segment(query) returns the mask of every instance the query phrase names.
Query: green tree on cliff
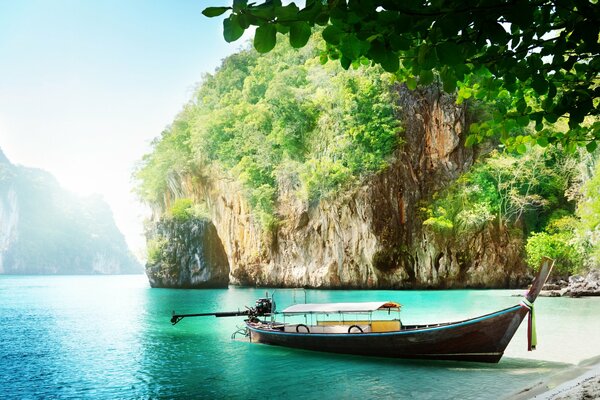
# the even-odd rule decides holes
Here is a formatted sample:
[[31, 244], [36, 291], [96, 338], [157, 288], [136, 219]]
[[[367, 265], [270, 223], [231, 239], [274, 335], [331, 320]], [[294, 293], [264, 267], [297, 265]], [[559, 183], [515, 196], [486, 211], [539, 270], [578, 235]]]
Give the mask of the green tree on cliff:
[[265, 228], [273, 227], [277, 220], [277, 199], [281, 190], [313, 203], [351, 185], [367, 175], [384, 169], [397, 146], [401, 143], [400, 124], [396, 115], [397, 102], [394, 81], [378, 66], [346, 71], [337, 64], [322, 65], [319, 61], [319, 49], [324, 47], [324, 42], [315, 39], [299, 51], [284, 45], [261, 57], [253, 50], [244, 50], [225, 59], [214, 75], [205, 75], [192, 99], [174, 121], [153, 144], [153, 152], [144, 156], [136, 173], [138, 195], [160, 212], [172, 210], [177, 198], [197, 198], [197, 193], [189, 193], [194, 185], [201, 186], [198, 180], [211, 172], [226, 175], [239, 183], [257, 221]]
[[[561, 143], [573, 149], [578, 145], [584, 145], [591, 151], [595, 149], [600, 138], [600, 88], [599, 84], [600, 60], [600, 8], [595, 0], [439, 0], [307, 0], [302, 8], [293, 3], [283, 5], [281, 0], [266, 0], [262, 1], [232, 0], [232, 7], [209, 7], [202, 12], [209, 18], [228, 13], [223, 23], [224, 38], [229, 42], [239, 39], [249, 26], [257, 26], [253, 45], [261, 54], [274, 49], [278, 32], [288, 35], [291, 47], [302, 48], [318, 25], [320, 34], [327, 43], [327, 48], [321, 53], [321, 60], [337, 59], [344, 68], [372, 63], [380, 65], [410, 87], [439, 79], [446, 91], [452, 92], [458, 87], [460, 97], [473, 97], [495, 105], [496, 112], [492, 119], [474, 127], [469, 143], [479, 142], [490, 136], [499, 136], [508, 144], [525, 153], [527, 143], [536, 142], [544, 147], [549, 143]], [[517, 126], [527, 126], [532, 121], [536, 131], [525, 135], [511, 134]], [[557, 120], [565, 120], [564, 129], [549, 129]]]

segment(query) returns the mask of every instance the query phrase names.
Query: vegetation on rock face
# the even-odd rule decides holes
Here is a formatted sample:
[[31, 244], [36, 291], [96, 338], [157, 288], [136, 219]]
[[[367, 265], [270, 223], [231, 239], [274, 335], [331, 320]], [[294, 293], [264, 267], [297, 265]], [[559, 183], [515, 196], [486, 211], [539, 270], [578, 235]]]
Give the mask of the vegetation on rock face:
[[[368, 175], [383, 170], [401, 141], [394, 82], [403, 81], [411, 89], [437, 80], [447, 91], [455, 93], [458, 104], [467, 100], [479, 115], [471, 126], [467, 145], [485, 142], [488, 149], [492, 138], [500, 137], [505, 145], [479, 159], [472, 169], [422, 207], [424, 226], [439, 239], [460, 238], [480, 232], [491, 224], [518, 243], [526, 242], [527, 262], [535, 268], [544, 254], [558, 259], [558, 272], [567, 273], [600, 262], [600, 204], [596, 204], [600, 185], [600, 171], [593, 175], [582, 172], [593, 156], [576, 153], [577, 145], [584, 145], [593, 154], [598, 136], [598, 86], [597, 41], [583, 43], [591, 28], [586, 17], [576, 17], [578, 4], [548, 9], [549, 2], [514, 4], [494, 1], [488, 5], [469, 3], [473, 13], [456, 9], [461, 4], [449, 1], [443, 10], [435, 4], [419, 5], [433, 14], [415, 14], [416, 22], [401, 32], [392, 19], [372, 28], [377, 35], [366, 38], [364, 24], [374, 14], [356, 15], [358, 2], [308, 2], [304, 12], [272, 1], [256, 6], [236, 1], [231, 15], [224, 21], [227, 40], [236, 40], [249, 23], [259, 25], [254, 42], [257, 51], [245, 50], [226, 58], [214, 75], [206, 75], [191, 100], [173, 122], [153, 144], [153, 152], [145, 156], [136, 173], [139, 196], [173, 219], [184, 221], [198, 212], [200, 205], [192, 203], [180, 182], [193, 185], [216, 170], [240, 181], [257, 222], [267, 230], [278, 224], [277, 201], [283, 191], [292, 191], [304, 201], [315, 203], [355, 184]], [[376, 16], [404, 18], [412, 5], [386, 1]], [[326, 30], [317, 29], [310, 40], [313, 18], [301, 14], [319, 7]], [[278, 30], [289, 34], [293, 48], [275, 45]], [[290, 23], [280, 13], [301, 16], [302, 24]], [[209, 9], [204, 14], [218, 15], [229, 8]], [[385, 264], [383, 255], [372, 260], [376, 264]], [[326, 63], [329, 58], [340, 59], [341, 63]], [[429, 18], [427, 31], [420, 24]], [[481, 10], [494, 10], [485, 18]], [[251, 19], [264, 12], [263, 20]], [[463, 36], [456, 40], [454, 28]], [[516, 16], [514, 9], [527, 15]]]
[[[152, 287], [197, 288], [218, 287], [227, 287], [229, 271], [227, 256], [214, 226], [210, 220], [194, 217], [186, 213], [184, 221], [174, 216], [158, 221], [149, 233], [148, 248], [148, 260], [146, 266], [146, 272]], [[189, 201], [181, 201], [180, 204], [185, 205]], [[192, 207], [181, 207], [189, 211]]]
[[528, 239], [526, 247], [528, 264], [535, 269], [538, 268], [543, 257], [550, 257], [556, 261], [554, 273], [567, 275], [582, 269], [583, 263], [583, 251], [578, 244], [578, 239], [574, 232], [579, 222], [575, 219], [571, 217], [565, 217], [552, 223], [542, 232], [534, 232]]
[[319, 42], [311, 41], [300, 51], [281, 45], [268, 55], [260, 57], [254, 50], [246, 50], [226, 58], [214, 75], [206, 75], [191, 101], [153, 144], [153, 152], [144, 157], [136, 173], [139, 195], [150, 204], [157, 205], [163, 212], [174, 208], [173, 201], [180, 195], [176, 184], [186, 176], [212, 166], [228, 172], [242, 184], [257, 221], [267, 229], [276, 223], [276, 201], [281, 184], [293, 187], [301, 198], [314, 202], [356, 182], [366, 175], [384, 169], [392, 152], [401, 143], [399, 122], [395, 115], [395, 93], [392, 89], [393, 79], [378, 66], [346, 71], [334, 64], [321, 65], [319, 61]]
[[[480, 142], [489, 135], [502, 137], [506, 143], [524, 152], [528, 143], [560, 143], [573, 149], [578, 145], [585, 146], [592, 152], [600, 138], [600, 120], [586, 118], [600, 115], [600, 41], [600, 8], [595, 0], [549, 0], [535, 1], [477, 0], [466, 3], [461, 0], [428, 1], [418, 0], [399, 1], [387, 0], [307, 0], [302, 9], [293, 3], [283, 5], [281, 0], [268, 0], [253, 2], [233, 0], [231, 7], [209, 7], [202, 12], [209, 17], [230, 13], [223, 23], [225, 40], [229, 42], [239, 39], [247, 27], [257, 26], [253, 46], [261, 53], [272, 51], [277, 39], [277, 31], [286, 34], [292, 47], [304, 47], [313, 29], [320, 33], [328, 45], [321, 53], [322, 60], [335, 59], [346, 69], [353, 65], [373, 63], [396, 75], [398, 79], [411, 87], [428, 84], [438, 77], [447, 92], [454, 92], [458, 85], [461, 97], [473, 97], [495, 105], [498, 112], [494, 117], [472, 131], [471, 142]], [[509, 134], [515, 127], [528, 125], [531, 120], [537, 129], [523, 136]], [[559, 119], [569, 121], [561, 131], [549, 127]]]
[[178, 221], [183, 222], [189, 220], [193, 215], [193, 203], [191, 199], [185, 198], [181, 198], [174, 201], [169, 211], [170, 216], [174, 219]]
[[579, 202], [576, 214], [580, 221], [576, 228], [576, 234], [579, 239], [579, 242], [584, 249], [586, 254], [584, 266], [589, 267], [595, 266], [597, 268], [600, 264], [600, 164], [596, 164], [593, 168], [593, 174], [589, 180], [583, 186], [581, 198]]
[[544, 226], [554, 213], [562, 210], [567, 213], [573, 213], [575, 205], [565, 198], [565, 192], [570, 187], [574, 172], [572, 163], [566, 162], [573, 157], [556, 150], [546, 151], [538, 147], [533, 147], [526, 154], [517, 155], [495, 151], [475, 164], [473, 168], [436, 199], [426, 211], [429, 217], [424, 223], [440, 231], [451, 230], [453, 235], [459, 235], [463, 232], [478, 230], [491, 221], [495, 221], [501, 229], [510, 224], [521, 223], [524, 232], [527, 233]]
[[[596, 169], [591, 177], [587, 177], [587, 167], [595, 157], [587, 155], [571, 154], [560, 149], [532, 147], [524, 154], [501, 153], [494, 151], [475, 164], [471, 170], [462, 176], [445, 191], [436, 195], [431, 204], [421, 210], [426, 214], [425, 226], [441, 237], [463, 237], [474, 234], [491, 223], [515, 237], [526, 238], [527, 263], [535, 269], [544, 255], [557, 260], [555, 272], [566, 275], [596, 265], [600, 262], [600, 242], [598, 232], [600, 228], [600, 207], [597, 199], [600, 193], [600, 169]], [[586, 183], [581, 187], [581, 181], [586, 179]]]
[[594, 165], [597, 157], [591, 156], [585, 156], [577, 163], [572, 165], [578, 176], [573, 188], [566, 192], [576, 204], [575, 214], [560, 210], [556, 211], [543, 229], [531, 235], [527, 244], [528, 263], [536, 268], [541, 256], [546, 255], [556, 259], [561, 273], [568, 274], [591, 268], [597, 268], [600, 263], [600, 242], [599, 238], [600, 206], [600, 168]]

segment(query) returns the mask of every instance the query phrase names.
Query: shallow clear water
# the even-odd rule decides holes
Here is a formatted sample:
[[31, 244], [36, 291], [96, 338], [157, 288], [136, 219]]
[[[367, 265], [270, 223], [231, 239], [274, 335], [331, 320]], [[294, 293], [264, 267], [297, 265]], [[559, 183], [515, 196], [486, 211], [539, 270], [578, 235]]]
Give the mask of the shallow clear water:
[[[184, 398], [237, 398], [250, 399], [299, 397], [304, 399], [345, 398], [490, 399], [500, 398], [580, 361], [600, 354], [600, 299], [541, 298], [536, 302], [539, 344], [538, 351], [527, 353], [524, 324], [517, 333], [499, 364], [393, 360], [318, 353], [254, 344], [229, 338], [242, 318], [189, 318], [172, 327], [169, 322], [171, 311], [190, 312], [233, 310], [253, 304], [266, 290], [232, 287], [227, 290], [186, 290], [150, 289], [144, 276], [81, 276], [39, 277], [0, 276], [0, 398]], [[404, 323], [451, 321], [475, 316], [517, 304], [519, 291], [307, 291], [308, 302], [393, 300], [403, 304], [402, 319]], [[276, 293], [280, 308], [293, 300], [291, 292], [281, 290]]]

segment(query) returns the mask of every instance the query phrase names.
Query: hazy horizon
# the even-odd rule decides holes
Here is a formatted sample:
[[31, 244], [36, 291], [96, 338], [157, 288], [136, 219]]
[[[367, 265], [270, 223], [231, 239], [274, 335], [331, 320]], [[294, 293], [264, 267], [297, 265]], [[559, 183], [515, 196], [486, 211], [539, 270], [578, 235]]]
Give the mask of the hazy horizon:
[[0, 67], [0, 147], [13, 164], [43, 169], [51, 173], [65, 189], [79, 195], [100, 194], [110, 205], [116, 222], [132, 251], [139, 256], [145, 245], [142, 231], [143, 207], [132, 193], [131, 175], [137, 161], [148, 151], [151, 140], [159, 135], [185, 104], [204, 73], [213, 72], [222, 59], [244, 45], [245, 39], [229, 45], [222, 38], [222, 18], [210, 19], [200, 14], [205, 6], [228, 3], [223, 0], [201, 2], [188, 0], [174, 3], [163, 1], [149, 3], [139, 0], [123, 3], [114, 0], [98, 3], [63, 0], [51, 3], [40, 1], [0, 2], [0, 48], [5, 60]]

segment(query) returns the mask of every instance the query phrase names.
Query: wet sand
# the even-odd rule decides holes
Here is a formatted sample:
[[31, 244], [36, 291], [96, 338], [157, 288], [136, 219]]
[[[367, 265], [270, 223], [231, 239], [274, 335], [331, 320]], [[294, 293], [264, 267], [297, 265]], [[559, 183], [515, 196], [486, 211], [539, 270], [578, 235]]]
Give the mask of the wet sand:
[[535, 383], [509, 398], [515, 400], [535, 399], [536, 400], [583, 400], [600, 399], [600, 355], [583, 361], [572, 367], [553, 375], [549, 376], [546, 380]]

